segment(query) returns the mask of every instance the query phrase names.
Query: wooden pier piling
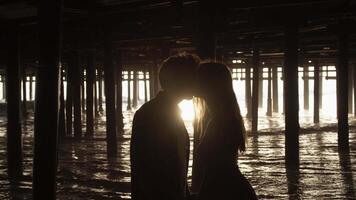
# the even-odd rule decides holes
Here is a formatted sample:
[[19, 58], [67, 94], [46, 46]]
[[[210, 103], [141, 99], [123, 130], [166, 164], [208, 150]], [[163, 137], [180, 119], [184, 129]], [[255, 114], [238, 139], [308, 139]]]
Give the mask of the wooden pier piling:
[[61, 69], [60, 65], [61, 57], [61, 24], [62, 4], [62, 0], [40, 0], [38, 9], [39, 29], [40, 51], [39, 67], [37, 72], [36, 83], [36, 95], [35, 118], [34, 155], [33, 178], [33, 200], [41, 199], [52, 200], [56, 199], [56, 182], [57, 160], [57, 142], [59, 98], [59, 74]]
[[284, 82], [285, 116], [285, 150], [286, 162], [287, 166], [299, 166], [299, 128], [300, 130], [299, 121], [299, 108], [298, 85], [298, 28], [296, 24], [291, 23], [291, 24], [286, 25], [285, 36], [285, 52], [284, 75]]

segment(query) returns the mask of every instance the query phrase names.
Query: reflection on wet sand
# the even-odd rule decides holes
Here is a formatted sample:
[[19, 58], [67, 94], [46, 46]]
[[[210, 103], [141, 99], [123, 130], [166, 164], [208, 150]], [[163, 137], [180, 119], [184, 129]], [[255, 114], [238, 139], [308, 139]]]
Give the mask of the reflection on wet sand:
[[351, 159], [349, 150], [345, 150], [347, 151], [339, 151], [339, 160], [341, 169], [341, 173], [343, 181], [345, 196], [348, 197], [355, 197], [355, 187], [353, 175]]
[[299, 177], [300, 171], [299, 173], [299, 168], [296, 168], [292, 169], [288, 167], [286, 167], [286, 171], [288, 188], [288, 196], [290, 200], [292, 200], [301, 199], [301, 195], [302, 191], [300, 191], [300, 181], [299, 183], [300, 175]]
[[[259, 198], [264, 199], [355, 199], [355, 186], [354, 182], [356, 170], [355, 166], [356, 162], [356, 131], [355, 126], [351, 126], [350, 141], [350, 152], [338, 152], [336, 126], [323, 124], [316, 126], [308, 126], [308, 123], [301, 122], [303, 127], [310, 127], [300, 133], [300, 168], [290, 169], [285, 167], [284, 154], [284, 136], [282, 131], [283, 127], [283, 118], [276, 114], [273, 118], [261, 117], [260, 122], [262, 133], [249, 137], [248, 150], [239, 157], [239, 166], [254, 187]], [[129, 146], [132, 112], [126, 111], [125, 116], [125, 123], [124, 132], [118, 140], [119, 145], [117, 158], [108, 161], [106, 155], [105, 130], [105, 117], [98, 118], [96, 126], [95, 137], [91, 139], [84, 139], [80, 140], [68, 139], [61, 141], [59, 152], [59, 163], [57, 177], [57, 199], [130, 199], [130, 173]], [[24, 175], [18, 182], [7, 180], [6, 158], [5, 121], [4, 117], [0, 117], [0, 177], [0, 199], [31, 199], [32, 185], [31, 181], [32, 173], [33, 141], [32, 113], [24, 125]], [[191, 178], [191, 169], [192, 161], [190, 161], [189, 178]], [[247, 129], [250, 123], [246, 119]], [[274, 127], [268, 130], [269, 126]], [[191, 133], [192, 128], [188, 127]], [[353, 119], [351, 124], [355, 124]]]

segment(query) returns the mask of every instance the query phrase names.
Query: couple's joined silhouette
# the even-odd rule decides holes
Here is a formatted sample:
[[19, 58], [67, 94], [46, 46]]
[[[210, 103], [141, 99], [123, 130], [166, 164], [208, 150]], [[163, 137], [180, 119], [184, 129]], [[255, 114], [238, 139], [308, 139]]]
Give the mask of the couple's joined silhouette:
[[[218, 63], [201, 63], [196, 56], [184, 54], [170, 57], [164, 61], [160, 69], [159, 78], [162, 89], [155, 98], [143, 105], [135, 114], [133, 122], [132, 135], [130, 148], [131, 168], [131, 191], [133, 200], [186, 200], [190, 199], [209, 200], [232, 200], [243, 199], [249, 200], [257, 199], [253, 189], [247, 180], [241, 173], [237, 164], [238, 151], [244, 151], [246, 138], [244, 125], [233, 89], [230, 70], [225, 65]], [[183, 121], [180, 116], [180, 110], [177, 104], [184, 99], [192, 99], [194, 96], [203, 99], [206, 105], [205, 120], [201, 120], [200, 127], [204, 127], [200, 142], [196, 149], [197, 155], [194, 161], [201, 164], [202, 180], [199, 186], [199, 192], [195, 195], [191, 195], [187, 183], [187, 174], [190, 149], [189, 144], [189, 137]]]

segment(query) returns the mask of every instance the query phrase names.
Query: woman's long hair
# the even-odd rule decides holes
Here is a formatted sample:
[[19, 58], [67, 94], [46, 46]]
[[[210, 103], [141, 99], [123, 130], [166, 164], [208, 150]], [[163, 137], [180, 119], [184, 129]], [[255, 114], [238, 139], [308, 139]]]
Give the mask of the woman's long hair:
[[[215, 109], [220, 113], [222, 117], [226, 117], [231, 119], [229, 126], [234, 128], [232, 130], [236, 132], [235, 139], [236, 137], [237, 147], [239, 151], [245, 151], [246, 147], [246, 132], [243, 119], [240, 110], [233, 88], [231, 73], [227, 66], [223, 64], [219, 63], [210, 62], [201, 64], [198, 70], [198, 84], [199, 89], [202, 93], [201, 95], [209, 100], [212, 105], [216, 107]], [[196, 127], [201, 134], [205, 129], [210, 120], [209, 120], [214, 113], [211, 113], [207, 106], [207, 102], [199, 98], [195, 100], [195, 104], [197, 113]]]

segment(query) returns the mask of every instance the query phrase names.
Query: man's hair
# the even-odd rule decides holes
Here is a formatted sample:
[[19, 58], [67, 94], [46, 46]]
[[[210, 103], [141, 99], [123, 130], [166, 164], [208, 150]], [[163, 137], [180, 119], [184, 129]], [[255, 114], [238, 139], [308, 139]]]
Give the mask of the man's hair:
[[177, 55], [171, 56], [165, 60], [164, 60], [160, 69], [159, 75], [159, 79], [162, 89], [165, 90], [172, 88], [173, 87], [171, 86], [184, 84], [185, 81], [187, 77], [191, 77], [195, 75], [196, 70], [199, 66], [200, 60], [197, 56], [189, 54], [179, 54]]

